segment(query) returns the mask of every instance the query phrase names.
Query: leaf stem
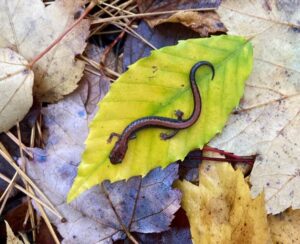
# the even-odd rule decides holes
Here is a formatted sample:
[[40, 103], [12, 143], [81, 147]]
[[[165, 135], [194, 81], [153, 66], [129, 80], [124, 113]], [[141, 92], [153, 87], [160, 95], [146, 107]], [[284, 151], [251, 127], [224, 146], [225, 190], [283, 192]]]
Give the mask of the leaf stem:
[[92, 0], [81, 16], [70, 26], [57, 38], [44, 50], [35, 57], [33, 59], [28, 65], [28, 68], [32, 69], [33, 65], [39, 60], [47, 53], [64, 38], [74, 27], [80, 23], [83, 18], [87, 16], [87, 15], [95, 5], [96, 5], [94, 0]]
[[253, 160], [254, 162], [255, 155], [247, 156], [240, 156], [236, 155], [233, 153], [218, 149], [219, 148], [215, 148], [205, 145], [207, 146], [204, 146], [202, 150], [205, 151], [215, 152], [228, 157], [231, 158], [243, 161], [244, 160]]

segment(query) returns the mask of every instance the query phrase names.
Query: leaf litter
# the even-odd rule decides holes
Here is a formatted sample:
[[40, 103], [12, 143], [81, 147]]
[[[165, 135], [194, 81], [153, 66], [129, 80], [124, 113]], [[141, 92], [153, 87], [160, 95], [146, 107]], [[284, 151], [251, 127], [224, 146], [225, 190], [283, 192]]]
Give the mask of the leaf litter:
[[[153, 17], [149, 17], [145, 18], [150, 27], [152, 28], [163, 23], [179, 23], [183, 25], [200, 34], [200, 36], [205, 37], [211, 34], [223, 32], [227, 31], [220, 19], [218, 15], [214, 10], [219, 6], [221, 2], [220, 0], [210, 1], [196, 1], [176, 0], [178, 1], [170, 0], [161, 1], [149, 0], [138, 0], [137, 2], [140, 12], [151, 12], [151, 13], [168, 11], [173, 10], [186, 10], [170, 14], [161, 14]], [[200, 10], [202, 9], [206, 11], [194, 11], [194, 9]], [[211, 11], [207, 11], [207, 8], [212, 10]]]
[[[167, 230], [176, 212], [180, 206], [180, 191], [172, 189], [172, 183], [177, 177], [178, 166], [174, 164], [164, 170], [157, 169], [149, 173], [145, 178], [135, 177], [126, 182], [122, 181], [112, 184], [107, 181], [87, 192], [70, 204], [66, 204], [66, 197], [76, 174], [76, 169], [81, 159], [81, 154], [84, 149], [84, 141], [88, 133], [88, 120], [94, 113], [89, 109], [97, 109], [94, 98], [83, 93], [88, 92], [92, 94], [98, 93], [98, 100], [103, 96], [108, 87], [109, 82], [104, 77], [100, 78], [96, 75], [88, 74], [83, 81], [90, 86], [91, 90], [82, 85], [77, 91], [58, 103], [42, 109], [48, 136], [45, 150], [33, 149], [35, 160], [27, 163], [27, 173], [37, 183], [66, 219], [68, 223], [62, 223], [54, 216], [49, 213], [50, 219], [57, 227], [65, 242], [80, 243], [93, 243], [100, 241], [107, 243], [124, 238], [132, 232], [155, 233]], [[91, 55], [96, 51], [92, 46], [87, 50], [91, 50]], [[99, 57], [101, 52], [94, 58]]]
[[[2, 0], [0, 2], [0, 47], [5, 48], [9, 48], [20, 54], [29, 62], [46, 48], [69, 26], [75, 21], [74, 17], [76, 12], [80, 10], [85, 1], [81, 0], [72, 1], [62, 0], [58, 0], [46, 7], [41, 0], [24, 1], [12, 0], [8, 1]], [[46, 102], [53, 102], [57, 101], [74, 90], [83, 73], [84, 66], [84, 62], [75, 59], [75, 55], [82, 53], [86, 45], [85, 41], [89, 33], [89, 20], [83, 20], [80, 24], [73, 29], [54, 49], [49, 52], [33, 66], [33, 71], [35, 76], [34, 91], [34, 95], [39, 101]]]
[[300, 55], [299, 28], [300, 6], [295, 2], [273, 1], [266, 4], [261, 1], [244, 1], [240, 2], [234, 1], [226, 1], [220, 6], [218, 13], [231, 34], [236, 34], [251, 37], [254, 47], [254, 70], [247, 83], [244, 97], [239, 107], [231, 117], [222, 133], [210, 143], [212, 146], [241, 155], [249, 155], [258, 154], [251, 176], [252, 192], [255, 197], [261, 192], [265, 191], [266, 205], [268, 213], [276, 214], [291, 206], [295, 209], [300, 208], [300, 193], [299, 189], [300, 181], [300, 149], [299, 145], [300, 123]]
[[[236, 13], [241, 13], [246, 16], [251, 17], [251, 14], [254, 18], [258, 17], [256, 21], [258, 22], [258, 19], [266, 19], [271, 16], [272, 21], [270, 22], [274, 21], [274, 26], [270, 25], [269, 26], [264, 22], [263, 21], [259, 24], [262, 24], [259, 28], [261, 27], [260, 31], [265, 32], [264, 28], [268, 28], [272, 29], [277, 23], [275, 22], [280, 22], [278, 23], [285, 25], [283, 24], [289, 23], [286, 25], [291, 27], [287, 30], [297, 32], [297, 24], [294, 24], [290, 25], [290, 23], [297, 23], [295, 20], [295, 8], [289, 4], [289, 5], [285, 4], [280, 1], [276, 2], [276, 5], [274, 5], [274, 2], [266, 2], [264, 6], [258, 5], [261, 3], [254, 2], [256, 3], [249, 7], [249, 6], [245, 7], [241, 6], [236, 7], [231, 1], [227, 1], [221, 8], [221, 12], [225, 9], [232, 11]], [[284, 93], [280, 94], [281, 91], [279, 92], [275, 89], [269, 87], [269, 83], [267, 87], [260, 87], [256, 84], [254, 82], [254, 86], [253, 84], [247, 84], [247, 89], [250, 90], [250, 89], [255, 90], [255, 93], [251, 92], [251, 93], [246, 92], [246, 101], [247, 102], [243, 101], [241, 108], [236, 111], [234, 116], [239, 114], [241, 111], [246, 110], [245, 107], [243, 109], [244, 104], [244, 103], [249, 106], [257, 106], [256, 102], [257, 100], [262, 103], [257, 107], [261, 106], [265, 106], [267, 102], [268, 104], [270, 101], [269, 97], [270, 98], [275, 95], [282, 95], [275, 99], [275, 103], [282, 100], [289, 99], [290, 94], [289, 96]], [[280, 220], [287, 219], [285, 220], [289, 221], [280, 226], [282, 227], [277, 227], [280, 229], [276, 230], [272, 234], [278, 235], [277, 236], [277, 241], [285, 240], [281, 238], [280, 231], [282, 231], [284, 227], [282, 226], [288, 226], [286, 223], [290, 222], [297, 223], [298, 218], [296, 214], [293, 213], [296, 211], [288, 211], [287, 216], [288, 214], [288, 217], [284, 217], [286, 213], [283, 214], [279, 216], [275, 216]], [[36, 150], [37, 154], [36, 152], [37, 161], [42, 162], [47, 163], [48, 157], [47, 153]], [[87, 100], [84, 94], [86, 92], [83, 92], [83, 96], [79, 96], [77, 93], [78, 97], [74, 98], [74, 100], [80, 103], [83, 103], [83, 100]], [[294, 77], [294, 75], [297, 79], [297, 71], [293, 74], [293, 69], [294, 68], [290, 69], [291, 73], [288, 72], [290, 71], [284, 71], [288, 73], [286, 75], [287, 77], [291, 76]], [[92, 106], [91, 109], [87, 109], [87, 107], [85, 107], [86, 112], [85, 110], [86, 115], [88, 115], [90, 110], [92, 113], [93, 111], [94, 104], [92, 102]], [[292, 82], [292, 85], [285, 89], [289, 90], [287, 91], [293, 90], [295, 86], [296, 86], [297, 89], [297, 81], [295, 85]], [[291, 229], [284, 229], [284, 233], [289, 233], [289, 230], [293, 230], [293, 224], [292, 224], [287, 227]], [[250, 34], [256, 34], [257, 30], [256, 30], [250, 29], [252, 30], [245, 30], [245, 33], [253, 32]], [[292, 234], [291, 233], [292, 238], [295, 238], [291, 240], [297, 240], [297, 236]], [[280, 86], [280, 89], [282, 84], [279, 85], [275, 83], [275, 86], [272, 82], [271, 86], [272, 85], [275, 87]], [[248, 13], [242, 12], [246, 10], [244, 9], [250, 9], [250, 14]], [[66, 175], [71, 175], [75, 172], [72, 171], [71, 173], [67, 171]], [[272, 14], [270, 15], [265, 15], [265, 13], [266, 9], [268, 13], [272, 12]], [[85, 117], [84, 116], [84, 112], [82, 112], [77, 115]], [[79, 147], [74, 146], [76, 151], [80, 151]], [[290, 22], [284, 22], [286, 21], [284, 18], [288, 17]], [[284, 20], [280, 23], [282, 19], [279, 21], [277, 20], [283, 17]], [[262, 63], [266, 62], [267, 63], [269, 61], [263, 60], [259, 60], [263, 62]], [[228, 14], [227, 17], [229, 16], [231, 18], [230, 14], [228, 12], [224, 15]], [[232, 23], [235, 28], [235, 21], [232, 21]], [[263, 11], [262, 12], [260, 8], [257, 7], [263, 7]], [[0, 36], [0, 44], [3, 37]], [[281, 64], [283, 67], [285, 64], [283, 61]], [[76, 165], [76, 163], [72, 162], [71, 165]], [[266, 47], [262, 47], [260, 51], [264, 49]], [[294, 216], [296, 220], [291, 220]], [[277, 9], [283, 9], [281, 12]], [[276, 190], [275, 193], [275, 198], [277, 193], [277, 191]], [[289, 16], [286, 15], [287, 11], [289, 14]], [[253, 13], [257, 14], [257, 17], [256, 15], [255, 17]], [[256, 57], [256, 61], [260, 59]], [[280, 74], [283, 72], [278, 72], [276, 73]], [[265, 90], [268, 90], [268, 93], [265, 92]], [[280, 201], [284, 200], [281, 197]], [[268, 64], [273, 65], [271, 62]], [[74, 236], [76, 237], [75, 234], [72, 238], [74, 239]], [[286, 67], [287, 70], [290, 67]], [[259, 157], [258, 160], [262, 160]], [[265, 96], [261, 95], [264, 93]], [[50, 116], [51, 118], [51, 112], [50, 114], [49, 112]], [[296, 125], [296, 130], [297, 128], [297, 123]], [[54, 143], [51, 145], [54, 146]], [[286, 205], [286, 202], [283, 203]], [[228, 27], [227, 22], [226, 25]], [[295, 132], [297, 133], [297, 129]], [[242, 151], [244, 150], [242, 147]], [[68, 107], [68, 105], [65, 106]], [[231, 29], [230, 32], [232, 31]], [[297, 46], [296, 49], [297, 51]], [[272, 99], [271, 102], [272, 104]], [[85, 193], [88, 194], [90, 193]]]

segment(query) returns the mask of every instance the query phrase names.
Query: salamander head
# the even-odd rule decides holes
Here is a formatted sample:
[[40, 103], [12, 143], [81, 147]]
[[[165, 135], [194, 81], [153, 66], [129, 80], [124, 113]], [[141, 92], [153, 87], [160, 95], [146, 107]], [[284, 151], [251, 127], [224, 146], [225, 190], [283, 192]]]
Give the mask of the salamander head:
[[117, 141], [112, 150], [109, 156], [111, 164], [117, 164], [121, 163], [125, 156], [127, 149], [127, 143], [123, 143], [119, 141]]

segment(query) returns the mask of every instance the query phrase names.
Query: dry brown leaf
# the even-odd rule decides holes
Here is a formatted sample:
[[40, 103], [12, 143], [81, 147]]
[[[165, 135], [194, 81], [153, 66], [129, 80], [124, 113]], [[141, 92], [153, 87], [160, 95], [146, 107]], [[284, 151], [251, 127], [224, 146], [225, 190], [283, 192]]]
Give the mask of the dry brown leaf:
[[298, 19], [300, 19], [300, 5], [295, 1], [243, 1], [227, 0], [222, 3], [218, 11], [230, 34], [236, 34], [250, 37], [254, 47], [254, 65], [252, 74], [247, 81], [244, 98], [235, 114], [232, 115], [221, 135], [211, 142], [212, 146], [242, 155], [249, 155], [258, 154], [251, 176], [252, 192], [254, 197], [264, 190], [266, 201], [267, 211], [274, 214], [278, 213], [289, 207], [300, 208], [300, 149], [299, 145], [300, 123], [300, 44], [299, 40], [300, 36]]
[[6, 244], [23, 244], [23, 242], [15, 236], [8, 222], [6, 221], [5, 220], [6, 229], [7, 237]]
[[292, 244], [300, 243], [300, 234], [299, 230], [300, 222], [300, 210], [294, 210], [288, 209], [288, 210], [280, 214], [273, 216], [268, 216], [268, 219], [270, 227], [272, 239], [273, 243], [277, 243]]
[[[58, 0], [51, 4], [45, 8], [44, 4], [39, 0], [24, 1], [12, 0], [8, 1], [4, 0], [0, 0], [0, 47], [9, 47], [26, 58], [29, 61], [51, 44], [63, 31], [75, 21], [75, 14], [80, 8], [85, 1], [83, 0], [70, 1], [66, 0]], [[89, 27], [89, 21], [83, 20], [80, 24], [73, 29], [62, 41], [33, 66], [33, 70], [35, 75], [34, 94], [40, 101], [47, 102], [53, 102], [58, 100], [75, 89], [84, 69], [84, 63], [81, 61], [75, 61], [75, 55], [82, 53], [86, 45], [85, 41], [88, 35]]]
[[[200, 33], [201, 36], [207, 36], [210, 34], [218, 32], [225, 32], [227, 31], [225, 27], [221, 21], [217, 13], [213, 11], [200, 12], [188, 11], [183, 12], [179, 12], [172, 14], [162, 14], [157, 16], [151, 17], [147, 17], [146, 20], [147, 22], [152, 28], [160, 24], [168, 22], [173, 23], [180, 23], [196, 32]], [[198, 8], [214, 8], [219, 7], [220, 1], [200, 2], [188, 0], [182, 0], [172, 1], [174, 0], [161, 1], [151, 0], [143, 1], [139, 0], [141, 1], [137, 1], [139, 8], [141, 12], [158, 12], [174, 10], [180, 10]]]
[[190, 222], [193, 243], [217, 243], [228, 244], [251, 243], [255, 244], [260, 243], [268, 243], [270, 240], [270, 235], [267, 220], [263, 195], [261, 195], [255, 199], [251, 198], [249, 187], [245, 181], [243, 175], [239, 170], [235, 171], [230, 164], [226, 163], [212, 162], [202, 162], [199, 173], [199, 187], [187, 181], [177, 181], [177, 185], [183, 193], [182, 206], [186, 212]]
[[214, 33], [221, 32], [226, 32], [227, 30], [223, 24], [220, 20], [220, 18], [217, 13], [212, 11], [202, 12], [196, 12], [189, 11], [185, 12], [179, 12], [174, 14], [167, 18], [159, 18], [153, 19], [148, 21], [149, 25], [153, 27], [160, 24], [168, 22], [173, 23], [180, 23], [185, 26], [200, 34], [202, 36], [207, 36]]
[[0, 92], [1, 96], [0, 103], [0, 132], [7, 131], [24, 117], [30, 108], [32, 104], [32, 94], [33, 78], [34, 76], [32, 71], [27, 68], [27, 62], [22, 56], [7, 48], [0, 48]]

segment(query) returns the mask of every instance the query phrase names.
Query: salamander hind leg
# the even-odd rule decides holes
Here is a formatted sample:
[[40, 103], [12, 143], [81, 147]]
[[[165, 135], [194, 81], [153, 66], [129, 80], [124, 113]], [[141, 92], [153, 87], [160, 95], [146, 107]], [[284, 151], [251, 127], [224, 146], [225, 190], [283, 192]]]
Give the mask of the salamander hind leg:
[[[163, 140], [167, 140], [173, 138], [178, 132], [178, 130], [174, 130], [170, 133], [162, 133], [160, 134], [160, 138]], [[180, 110], [175, 110], [175, 114], [178, 120], [178, 121], [182, 121], [184, 113]]]
[[162, 140], [166, 140], [170, 139], [175, 136], [178, 132], [178, 130], [173, 130], [172, 132], [168, 133], [160, 133], [160, 137]]
[[179, 110], [175, 110], [175, 114], [178, 120], [181, 121], [182, 121], [184, 113], [183, 111], [182, 113], [182, 111], [178, 109]]

